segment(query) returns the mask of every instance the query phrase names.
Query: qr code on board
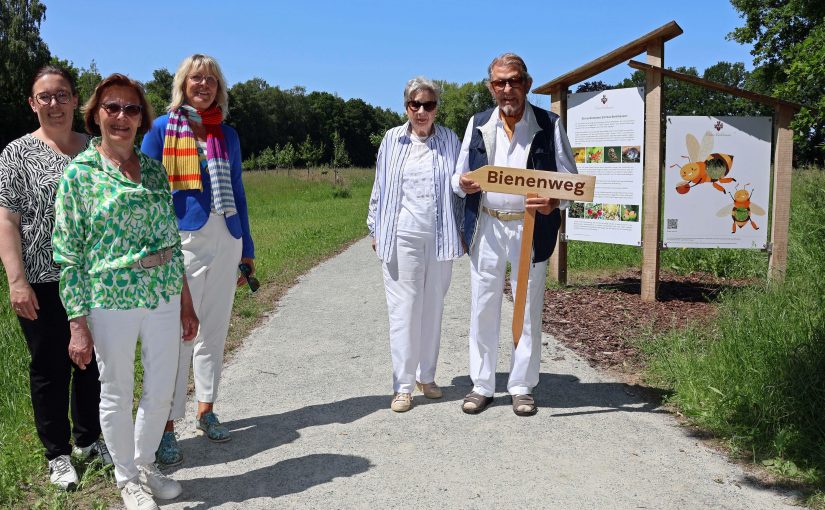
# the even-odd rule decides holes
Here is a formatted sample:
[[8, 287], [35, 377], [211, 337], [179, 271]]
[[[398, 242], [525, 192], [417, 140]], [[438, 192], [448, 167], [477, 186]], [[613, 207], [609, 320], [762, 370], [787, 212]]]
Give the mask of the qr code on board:
[[675, 230], [678, 229], [678, 219], [667, 219], [667, 229], [671, 230]]

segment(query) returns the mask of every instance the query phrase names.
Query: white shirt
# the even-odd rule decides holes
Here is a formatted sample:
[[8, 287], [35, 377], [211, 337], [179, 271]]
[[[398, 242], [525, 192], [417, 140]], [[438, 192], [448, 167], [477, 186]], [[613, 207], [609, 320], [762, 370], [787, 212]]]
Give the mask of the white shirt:
[[[512, 141], [509, 139], [504, 129], [504, 122], [501, 117], [497, 106], [492, 113], [491, 121], [496, 123], [495, 149], [493, 159], [487, 164], [517, 168], [526, 168], [532, 140], [528, 117], [532, 117], [533, 113], [529, 103], [525, 103], [525, 109], [521, 119], [515, 124]], [[555, 156], [557, 171], [567, 173], [578, 173], [567, 136], [561, 122], [556, 122], [554, 132]], [[524, 210], [524, 196], [490, 192], [484, 192], [482, 205], [491, 209], [516, 212]], [[460, 197], [467, 196], [458, 185], [460, 175], [469, 172], [469, 145], [473, 135], [473, 121], [471, 117], [466, 129], [452, 181], [453, 190]], [[564, 210], [569, 204], [569, 200], [560, 200], [559, 209]]]
[[410, 133], [412, 144], [409, 156], [405, 162], [402, 174], [402, 186], [401, 209], [398, 220], [398, 231], [435, 234], [436, 222], [434, 183], [433, 178], [433, 155], [426, 142], [429, 137], [419, 137], [414, 133]]

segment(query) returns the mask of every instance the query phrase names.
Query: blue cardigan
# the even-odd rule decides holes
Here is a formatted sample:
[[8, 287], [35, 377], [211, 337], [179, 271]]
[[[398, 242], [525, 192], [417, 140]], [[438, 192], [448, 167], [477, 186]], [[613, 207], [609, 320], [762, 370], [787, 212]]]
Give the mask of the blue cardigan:
[[[231, 176], [232, 187], [237, 214], [225, 217], [227, 228], [234, 238], [242, 238], [242, 258], [254, 258], [254, 244], [250, 233], [246, 198], [242, 180], [241, 151], [237, 133], [232, 127], [222, 124], [221, 126], [230, 158]], [[203, 191], [195, 190], [177, 190], [172, 192], [175, 212], [177, 216], [179, 229], [185, 231], [199, 230], [208, 220], [211, 209], [211, 187], [208, 171], [202, 170]], [[141, 150], [152, 158], [162, 162], [163, 146], [168, 118], [168, 114], [157, 118], [148, 132], [143, 138]]]

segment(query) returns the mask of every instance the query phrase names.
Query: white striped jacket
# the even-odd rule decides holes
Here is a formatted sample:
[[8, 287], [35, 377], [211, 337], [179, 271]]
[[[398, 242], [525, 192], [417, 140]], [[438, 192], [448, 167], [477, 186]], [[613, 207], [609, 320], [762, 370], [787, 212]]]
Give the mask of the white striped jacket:
[[[402, 172], [413, 145], [409, 133], [409, 122], [386, 131], [378, 152], [375, 178], [369, 205], [367, 221], [371, 237], [376, 240], [376, 253], [382, 261], [390, 261], [395, 251], [397, 220], [401, 208], [402, 188]], [[461, 144], [456, 134], [450, 129], [436, 125], [434, 135], [426, 142], [433, 156], [433, 171], [434, 195], [436, 203], [436, 229], [437, 259], [443, 261], [455, 259], [461, 256], [464, 251], [458, 227], [463, 220], [463, 200], [452, 192], [451, 181]]]

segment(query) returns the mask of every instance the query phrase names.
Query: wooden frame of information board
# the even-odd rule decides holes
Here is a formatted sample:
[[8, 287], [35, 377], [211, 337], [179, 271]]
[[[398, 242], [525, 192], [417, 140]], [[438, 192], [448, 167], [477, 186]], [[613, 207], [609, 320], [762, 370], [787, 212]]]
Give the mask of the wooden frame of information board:
[[632, 68], [644, 71], [649, 78], [653, 74], [691, 83], [702, 87], [773, 106], [775, 110], [774, 124], [773, 192], [771, 202], [771, 211], [768, 278], [773, 281], [782, 281], [787, 267], [788, 236], [790, 208], [793, 141], [790, 123], [795, 113], [801, 109], [802, 105], [704, 79], [636, 61], [630, 60], [627, 64]]
[[[642, 236], [643, 261], [642, 274], [642, 300], [655, 301], [659, 267], [659, 229], [660, 221], [659, 198], [661, 168], [664, 154], [662, 142], [662, 75], [650, 72], [647, 77], [645, 100], [645, 135], [643, 217]], [[532, 92], [538, 94], [551, 95], [551, 111], [558, 114], [566, 128], [567, 93], [568, 87], [585, 80], [645, 52], [649, 64], [660, 68], [664, 66], [664, 43], [684, 32], [674, 20], [655, 30], [547, 83], [535, 88]], [[549, 265], [552, 278], [562, 285], [567, 284], [567, 246], [565, 236], [565, 220], [563, 215], [557, 244]]]

